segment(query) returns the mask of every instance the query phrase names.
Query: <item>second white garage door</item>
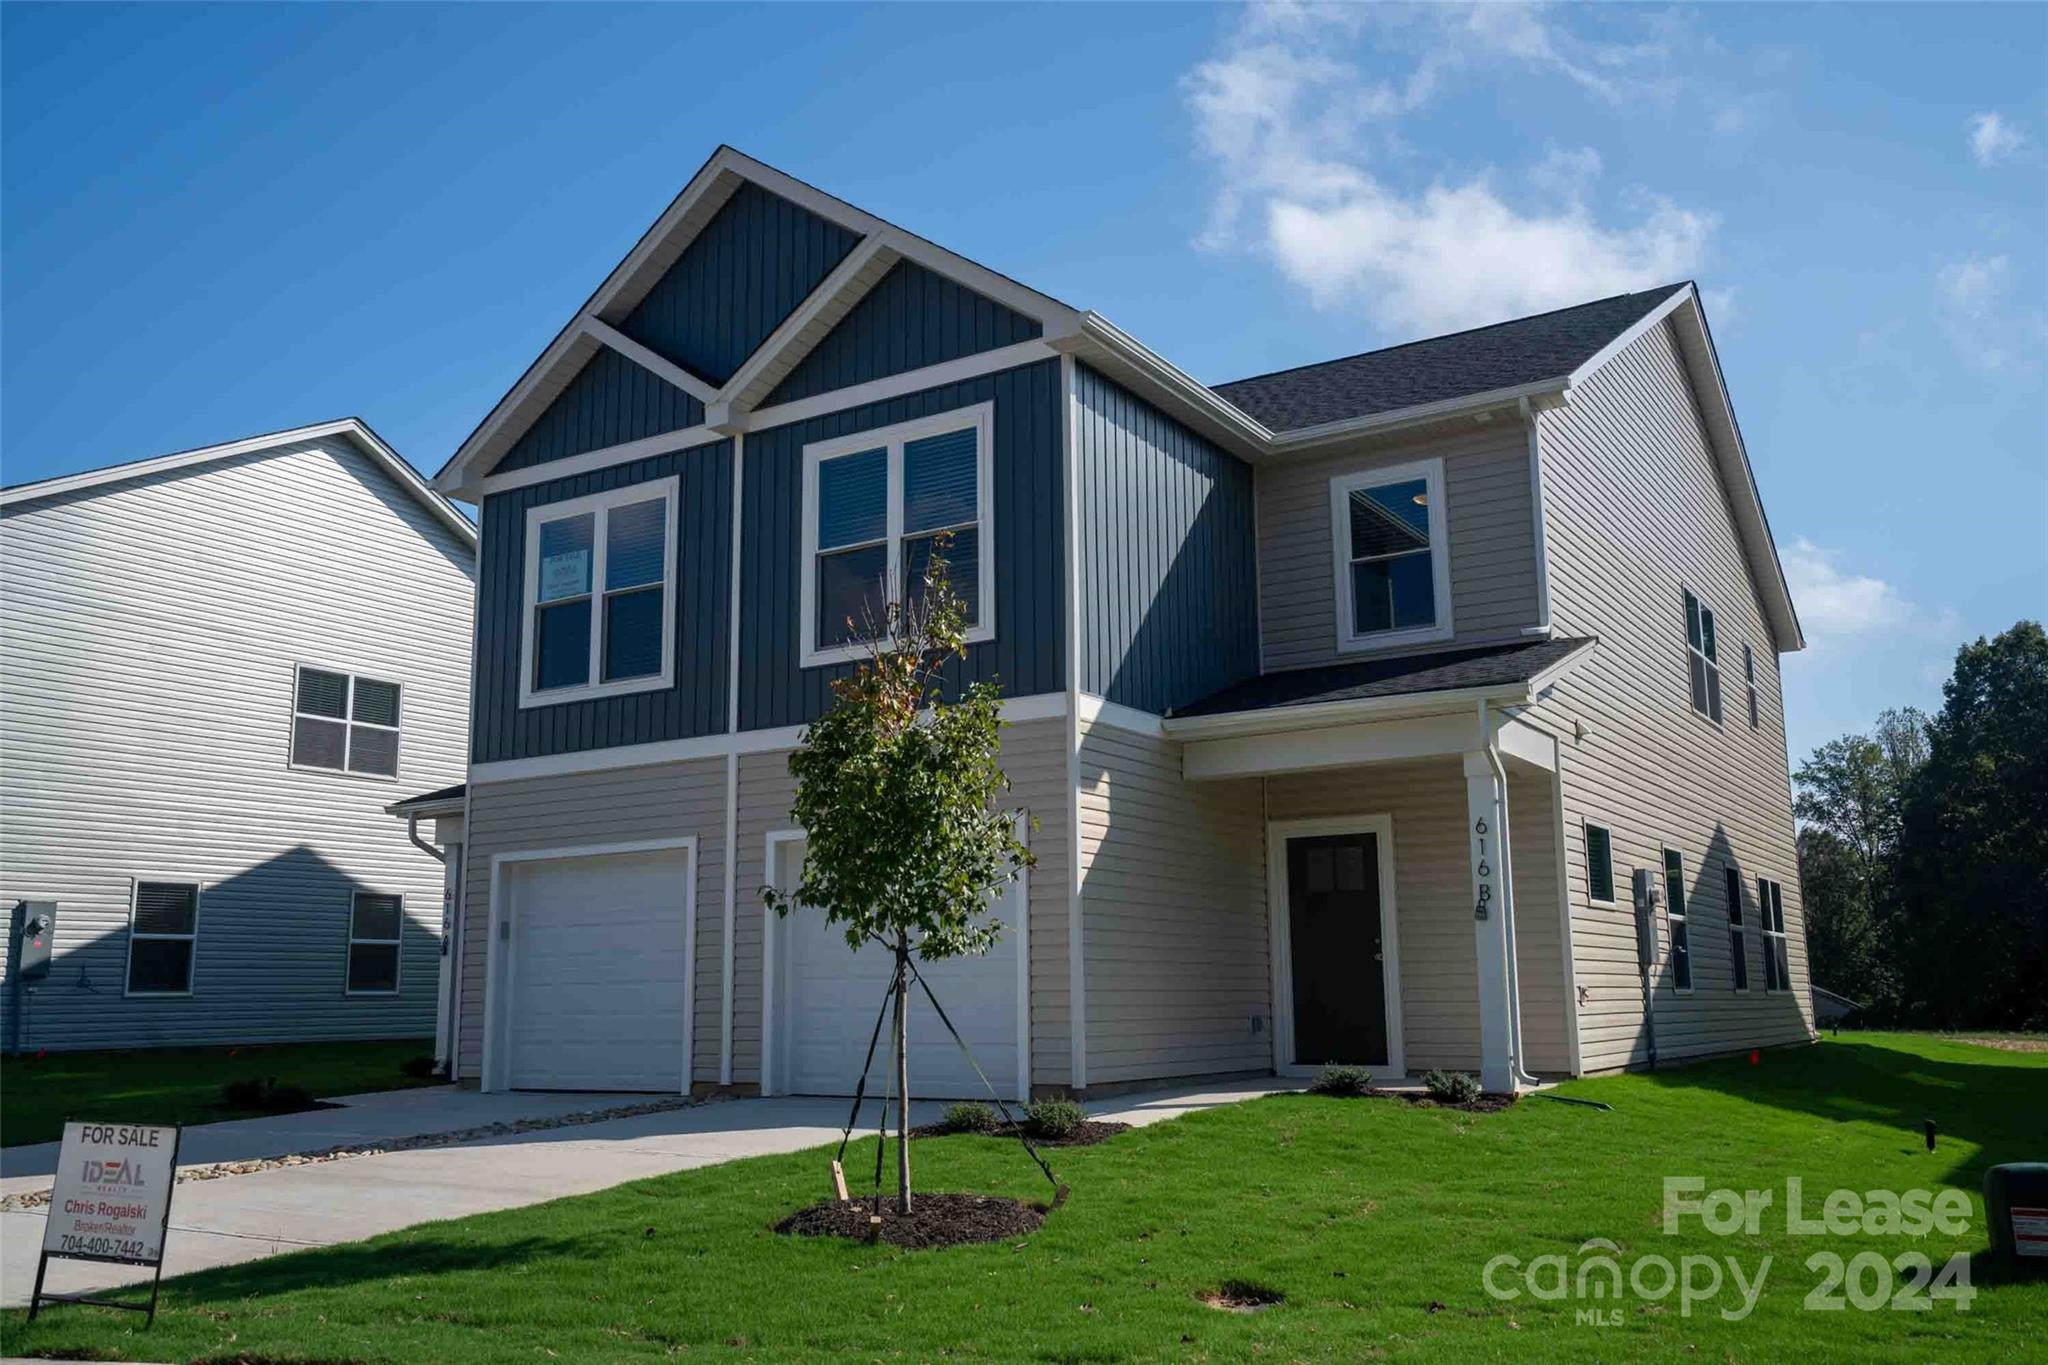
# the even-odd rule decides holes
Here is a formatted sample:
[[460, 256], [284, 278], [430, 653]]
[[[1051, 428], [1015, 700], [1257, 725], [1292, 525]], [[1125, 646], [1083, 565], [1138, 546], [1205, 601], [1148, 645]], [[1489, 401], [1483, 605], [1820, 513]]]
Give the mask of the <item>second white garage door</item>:
[[505, 910], [510, 915], [509, 1008], [501, 1034], [510, 1048], [503, 1073], [512, 1088], [676, 1092], [685, 1089], [685, 983], [688, 969], [687, 910], [692, 866], [687, 847], [511, 862], [504, 867]]
[[[772, 1093], [841, 1095], [854, 1090], [894, 964], [890, 954], [872, 945], [857, 952], [849, 948], [840, 929], [826, 925], [822, 913], [802, 908], [768, 926], [774, 955], [768, 1012], [771, 1018], [767, 1084]], [[1022, 879], [1011, 885], [996, 913], [1005, 926], [1001, 940], [990, 954], [917, 965], [988, 1078], [1006, 1101], [1023, 1095], [1022, 1049], [1025, 1033], [1020, 966], [1025, 948], [1025, 891]], [[910, 1024], [910, 1087], [913, 1098], [987, 1098], [987, 1092], [913, 981]], [[777, 844], [777, 884], [795, 885], [804, 844], [791, 839]], [[885, 1027], [868, 1093], [879, 1094], [887, 1082], [888, 1033]]]

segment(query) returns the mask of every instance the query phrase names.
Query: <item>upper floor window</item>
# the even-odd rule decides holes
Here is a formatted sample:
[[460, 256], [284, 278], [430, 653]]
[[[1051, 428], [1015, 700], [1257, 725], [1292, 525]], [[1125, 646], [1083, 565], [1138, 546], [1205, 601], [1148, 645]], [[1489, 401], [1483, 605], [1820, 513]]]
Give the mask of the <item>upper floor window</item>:
[[664, 688], [673, 682], [674, 624], [671, 547], [676, 535], [678, 481], [674, 476], [528, 509], [525, 530], [524, 624], [521, 654], [521, 707]]
[[992, 404], [980, 406], [805, 446], [801, 605], [804, 667], [858, 658], [886, 627], [888, 607], [925, 582], [938, 538], [945, 534], [946, 582], [966, 608], [969, 642], [993, 639], [994, 535], [991, 490]]
[[192, 882], [160, 880], [136, 880], [133, 885], [125, 989], [127, 994], [185, 995], [191, 992], [200, 886]]
[[365, 776], [390, 777], [397, 776], [400, 738], [401, 684], [301, 665], [296, 671], [294, 712], [290, 760], [293, 767], [343, 771]]
[[1432, 460], [1341, 475], [1331, 480], [1330, 497], [1340, 649], [1357, 650], [1449, 638], [1452, 628], [1442, 460]]
[[1717, 634], [1714, 611], [1688, 589], [1683, 593], [1692, 708], [1719, 724], [1722, 719], [1721, 685], [1717, 659]]
[[1755, 657], [1752, 647], [1745, 642], [1743, 649], [1743, 656], [1747, 694], [1749, 726], [1753, 729], [1758, 728], [1760, 723], [1759, 698]]

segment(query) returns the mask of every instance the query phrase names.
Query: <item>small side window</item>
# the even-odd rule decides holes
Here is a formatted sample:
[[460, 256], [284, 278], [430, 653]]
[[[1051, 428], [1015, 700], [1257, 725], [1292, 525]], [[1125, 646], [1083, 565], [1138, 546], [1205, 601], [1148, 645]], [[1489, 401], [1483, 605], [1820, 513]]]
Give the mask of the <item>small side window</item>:
[[200, 889], [197, 883], [137, 880], [133, 887], [125, 992], [131, 995], [185, 995], [191, 992]]
[[398, 990], [404, 902], [401, 896], [357, 891], [352, 896], [346, 979], [346, 992], [351, 995], [395, 994]]
[[1760, 877], [1756, 880], [1762, 929], [1767, 992], [1781, 992], [1790, 990], [1785, 924], [1781, 884], [1775, 881]]
[[1749, 986], [1742, 898], [1742, 878], [1736, 864], [1731, 861], [1724, 864], [1724, 872], [1733, 977], [1733, 989], [1738, 992], [1747, 992]]
[[1610, 830], [1605, 827], [1588, 823], [1584, 826], [1587, 885], [1589, 899], [1596, 904], [1609, 905], [1614, 902], [1614, 889]]
[[1754, 652], [1750, 645], [1745, 644], [1743, 649], [1749, 725], [1753, 729], [1759, 728], [1760, 720], [1758, 684]]
[[1663, 853], [1670, 941], [1670, 955], [1674, 989], [1687, 993], [1693, 986], [1689, 947], [1689, 927], [1682, 856], [1677, 850], [1666, 848]]

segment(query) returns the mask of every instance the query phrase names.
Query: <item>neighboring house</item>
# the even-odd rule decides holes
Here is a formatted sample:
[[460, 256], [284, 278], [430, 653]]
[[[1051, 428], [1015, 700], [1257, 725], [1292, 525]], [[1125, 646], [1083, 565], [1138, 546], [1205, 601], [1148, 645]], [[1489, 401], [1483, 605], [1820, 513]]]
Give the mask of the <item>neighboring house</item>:
[[1863, 1008], [1863, 1004], [1814, 984], [1811, 988], [1816, 1024], [1826, 1025], [1837, 1024]]
[[6, 1044], [35, 1050], [432, 1035], [443, 905], [441, 870], [383, 809], [406, 792], [463, 778], [474, 576], [474, 527], [359, 420], [346, 419], [0, 491], [0, 898], [56, 902], [54, 960], [42, 980], [5, 980]]
[[[483, 509], [477, 671], [466, 807], [457, 1050], [461, 1078], [490, 1087], [846, 1091], [857, 1075], [887, 968], [811, 918], [764, 915], [759, 888], [792, 881], [802, 849], [786, 761], [857, 652], [846, 627], [918, 570], [934, 532], [954, 532], [953, 576], [974, 609], [974, 640], [953, 679], [999, 679], [1007, 698], [1003, 761], [1038, 860], [1000, 909], [1010, 929], [992, 956], [928, 969], [987, 1071], [1005, 1092], [1095, 1091], [1173, 1078], [1304, 1070], [1335, 1059], [1394, 1073], [1460, 1067], [1503, 1089], [1527, 1077], [1621, 1068], [1650, 1056], [1630, 872], [1647, 874], [1657, 1049], [1665, 1060], [1812, 1037], [1777, 662], [1803, 643], [1693, 286], [1678, 285], [1232, 384], [1206, 387], [1115, 327], [721, 148], [459, 450], [435, 485]], [[979, 1087], [928, 1015], [917, 1016], [911, 1077], [920, 1094], [969, 1094]]]

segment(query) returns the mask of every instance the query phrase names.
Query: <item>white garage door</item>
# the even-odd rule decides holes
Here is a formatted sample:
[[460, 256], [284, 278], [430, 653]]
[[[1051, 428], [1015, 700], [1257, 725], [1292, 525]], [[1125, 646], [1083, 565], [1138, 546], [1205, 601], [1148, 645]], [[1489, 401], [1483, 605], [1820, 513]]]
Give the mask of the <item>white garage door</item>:
[[687, 848], [517, 862], [507, 866], [511, 933], [507, 1079], [512, 1088], [677, 1092], [685, 1087], [686, 904], [692, 868]]
[[[771, 926], [776, 952], [770, 1085], [776, 1093], [839, 1095], [854, 1091], [893, 967], [892, 955], [872, 945], [856, 952], [849, 948], [840, 929], [827, 925], [821, 912], [800, 908]], [[1021, 879], [1010, 887], [996, 913], [1005, 926], [1000, 942], [986, 957], [961, 957], [917, 965], [988, 1078], [1006, 1101], [1021, 1095], [1020, 959], [1024, 949], [1024, 886]], [[987, 1091], [913, 981], [910, 1022], [910, 1090], [914, 1098], [987, 1098]], [[804, 845], [793, 841], [778, 845], [778, 885], [795, 885]], [[885, 1027], [868, 1093], [879, 1093], [887, 1083], [885, 1067], [890, 1035]]]

